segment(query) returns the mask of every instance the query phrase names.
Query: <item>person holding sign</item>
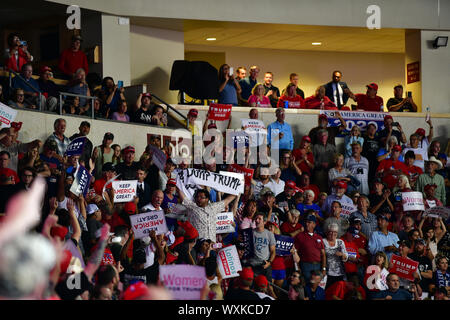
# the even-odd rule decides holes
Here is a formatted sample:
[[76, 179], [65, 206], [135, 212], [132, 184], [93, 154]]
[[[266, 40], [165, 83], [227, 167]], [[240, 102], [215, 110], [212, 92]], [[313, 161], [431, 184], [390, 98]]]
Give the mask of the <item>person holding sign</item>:
[[195, 202], [188, 199], [184, 193], [177, 187], [178, 192], [183, 206], [185, 205], [188, 219], [198, 232], [200, 238], [210, 239], [211, 241], [216, 242], [216, 215], [225, 211], [225, 207], [229, 205], [236, 197], [235, 195], [229, 195], [222, 201], [209, 204], [210, 194], [206, 189], [197, 189], [194, 195]]

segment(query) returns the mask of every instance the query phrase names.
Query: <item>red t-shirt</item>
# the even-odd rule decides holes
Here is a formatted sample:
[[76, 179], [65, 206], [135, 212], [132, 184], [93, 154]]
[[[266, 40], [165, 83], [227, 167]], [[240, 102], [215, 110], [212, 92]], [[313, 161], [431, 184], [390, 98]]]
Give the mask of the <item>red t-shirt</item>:
[[8, 168], [0, 168], [0, 176], [10, 177], [12, 176], [15, 182], [15, 184], [17, 184], [21, 181], [20, 180], [16, 172], [16, 171], [13, 170]]
[[[361, 257], [358, 251], [359, 248], [357, 244], [353, 241], [346, 241], [345, 239], [341, 239], [344, 241], [346, 249], [347, 252], [349, 257], [352, 257], [357, 259]], [[345, 271], [347, 273], [356, 273], [357, 271], [357, 263], [346, 260], [348, 261], [344, 263]]]
[[[392, 159], [386, 159], [381, 161], [377, 169], [377, 172], [383, 170], [384, 172], [388, 171], [392, 169], [397, 169], [402, 170], [403, 174], [408, 175], [408, 169], [404, 163], [398, 160], [394, 162]], [[392, 189], [396, 184], [398, 179], [398, 177], [391, 174], [384, 176], [383, 181], [387, 184], [388, 188]]]
[[86, 54], [80, 50], [74, 52], [70, 47], [62, 52], [59, 62], [58, 67], [61, 71], [67, 75], [73, 75], [79, 68], [83, 68], [86, 74], [89, 74], [89, 69]]
[[[305, 98], [304, 102], [305, 104], [305, 108], [310, 109], [321, 109], [321, 105], [322, 101], [317, 97], [315, 95]], [[323, 106], [325, 110], [338, 110], [338, 109], [334, 103], [326, 96], [324, 96], [323, 101]]]
[[381, 97], [377, 96], [374, 98], [369, 98], [367, 94], [355, 94], [356, 99], [357, 103], [357, 107], [358, 109], [362, 109], [366, 111], [371, 111], [380, 112], [381, 108], [382, 105], [383, 107], [383, 100]]
[[[305, 152], [308, 161], [313, 164], [314, 164], [314, 156], [312, 152], [308, 152], [307, 154], [306, 151], [307, 150], [298, 148], [298, 149], [293, 150], [292, 154], [295, 158], [297, 163], [299, 159], [301, 159]], [[312, 170], [307, 164], [305, 161], [301, 161], [298, 165], [298, 166], [301, 171], [306, 173], [310, 175], [312, 174]]]
[[280, 228], [281, 233], [287, 235], [296, 231], [302, 228], [302, 225], [299, 223], [298, 223], [294, 226], [288, 222], [286, 221], [287, 222], [283, 222]]
[[299, 95], [294, 96], [296, 97], [289, 97], [285, 95], [282, 95], [279, 100], [277, 106], [278, 107], [282, 107], [283, 109], [285, 105], [285, 101], [288, 101], [289, 103], [289, 107], [287, 108], [295, 108], [293, 109], [305, 108], [304, 103], [304, 99]]
[[321, 236], [315, 233], [311, 236], [307, 231], [305, 231], [298, 234], [294, 239], [294, 245], [297, 250], [300, 257], [300, 261], [309, 263], [314, 262], [321, 262], [321, 252], [324, 248], [323, 240]]
[[[95, 191], [96, 194], [102, 196], [103, 194], [103, 188], [106, 183], [107, 182], [105, 178], [102, 178], [95, 181], [93, 187]], [[112, 188], [112, 183], [111, 183], [105, 188], [109, 189]]]
[[271, 265], [273, 271], [274, 270], [285, 270], [286, 268], [285, 261], [284, 257], [280, 256], [276, 256], [274, 260]]
[[[343, 300], [345, 296], [350, 290], [349, 286], [348, 286], [346, 281], [338, 281], [325, 290], [325, 300], [333, 300], [333, 295]], [[360, 286], [356, 289], [361, 293], [363, 300], [366, 300], [366, 295], [364, 289]]]

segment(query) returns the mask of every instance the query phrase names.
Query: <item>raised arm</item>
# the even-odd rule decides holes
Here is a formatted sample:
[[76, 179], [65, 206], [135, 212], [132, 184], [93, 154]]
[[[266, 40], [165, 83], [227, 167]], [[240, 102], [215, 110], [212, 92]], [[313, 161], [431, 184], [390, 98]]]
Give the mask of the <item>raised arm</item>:
[[75, 213], [75, 209], [73, 201], [70, 199], [68, 199], [67, 202], [67, 208], [69, 212], [70, 215], [71, 225], [73, 229], [73, 231], [72, 238], [78, 242], [76, 243], [79, 243], [81, 236], [81, 229], [77, 218]]

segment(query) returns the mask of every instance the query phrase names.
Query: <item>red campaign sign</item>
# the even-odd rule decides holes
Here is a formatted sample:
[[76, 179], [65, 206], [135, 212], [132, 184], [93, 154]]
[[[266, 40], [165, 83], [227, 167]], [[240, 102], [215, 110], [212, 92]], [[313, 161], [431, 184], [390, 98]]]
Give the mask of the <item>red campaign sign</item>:
[[209, 120], [224, 121], [229, 119], [231, 113], [232, 105], [230, 104], [210, 104], [209, 110], [209, 114], [208, 118]]
[[231, 172], [240, 173], [244, 174], [245, 184], [246, 185], [250, 185], [254, 173], [254, 169], [251, 169], [243, 167], [237, 164], [231, 164], [230, 166], [230, 170]]
[[228, 263], [226, 256], [224, 251], [220, 251], [222, 252], [219, 252], [219, 256], [223, 266], [225, 273], [225, 275], [229, 275], [231, 274]]
[[399, 277], [412, 281], [414, 281], [414, 275], [413, 275], [417, 269], [419, 263], [415, 261], [408, 258], [404, 258], [396, 255], [393, 255], [390, 262], [393, 266], [389, 269], [389, 273], [390, 272], [396, 273]]
[[420, 81], [420, 63], [418, 62], [412, 62], [414, 63], [407, 64], [407, 84], [408, 84]]

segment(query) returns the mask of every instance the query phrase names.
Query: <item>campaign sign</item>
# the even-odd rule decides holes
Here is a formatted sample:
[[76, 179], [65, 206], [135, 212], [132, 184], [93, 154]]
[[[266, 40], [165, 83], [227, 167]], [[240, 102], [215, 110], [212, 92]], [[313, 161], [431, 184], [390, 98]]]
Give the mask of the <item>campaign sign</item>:
[[248, 259], [253, 257], [254, 255], [254, 247], [253, 234], [253, 230], [250, 226], [250, 228], [244, 229], [240, 229], [239, 232], [239, 236], [241, 240], [242, 245], [244, 246], [244, 250], [243, 259]]
[[388, 270], [392, 273], [396, 273], [399, 277], [412, 281], [414, 281], [414, 272], [417, 270], [418, 266], [418, 262], [415, 261], [408, 258], [404, 258], [400, 256], [394, 255], [392, 255], [390, 263], [394, 266]]
[[70, 156], [72, 156], [81, 155], [83, 151], [86, 139], [88, 139], [84, 136], [80, 137], [73, 139], [67, 147], [66, 152], [65, 150], [65, 155]]
[[235, 229], [233, 225], [234, 220], [233, 219], [233, 212], [225, 212], [223, 213], [217, 214], [216, 219], [216, 233], [218, 234], [227, 233], [231, 233], [235, 231]]
[[[368, 125], [372, 123], [377, 128], [377, 132], [384, 129], [384, 118], [388, 113], [379, 112], [357, 111], [345, 111], [341, 110], [337, 112], [339, 112], [342, 117], [346, 122], [345, 133], [349, 134], [353, 126], [358, 125], [361, 129], [361, 131], [365, 131]], [[333, 110], [320, 110], [320, 114], [325, 114], [328, 119], [328, 125], [332, 127], [339, 126], [342, 124], [336, 114], [337, 111]]]
[[155, 230], [157, 235], [161, 234], [165, 234], [168, 230], [163, 210], [158, 211], [151, 211], [139, 214], [131, 215], [130, 217], [131, 225], [135, 235], [135, 239], [139, 239], [149, 235], [151, 230]]
[[163, 151], [156, 147], [152, 145], [147, 146], [149, 147], [152, 152], [153, 156], [152, 159], [154, 164], [157, 166], [159, 170], [164, 171], [166, 163], [167, 158], [165, 153]]
[[250, 185], [253, 177], [254, 171], [254, 169], [248, 168], [246, 168], [237, 164], [231, 164], [229, 168], [229, 169], [231, 172], [240, 173], [244, 174], [244, 177], [245, 185]]
[[84, 167], [81, 165], [79, 165], [76, 171], [74, 176], [74, 180], [70, 189], [70, 193], [71, 192], [77, 196], [81, 195], [82, 193], [85, 198], [89, 188], [92, 177], [88, 170]]
[[402, 192], [403, 211], [412, 211], [421, 210], [421, 211], [425, 210], [424, 204], [423, 201], [423, 194], [420, 192]]
[[445, 207], [441, 206], [436, 206], [428, 209], [423, 213], [423, 216], [437, 218], [441, 217], [444, 221], [448, 219], [450, 215], [450, 208]]
[[275, 235], [276, 243], [276, 255], [281, 256], [287, 256], [291, 255], [290, 249], [291, 250], [294, 244], [294, 238], [288, 236], [280, 235]]
[[231, 104], [210, 104], [208, 114], [208, 119], [211, 120], [221, 121], [228, 120], [231, 114], [232, 106]]
[[341, 203], [342, 208], [341, 215], [341, 216], [348, 219], [353, 212], [357, 211], [357, 207], [354, 205], [353, 204]]
[[0, 102], [0, 118], [1, 128], [6, 128], [10, 127], [12, 122], [13, 122], [17, 115], [18, 111], [12, 108], [11, 108], [4, 104]]
[[366, 272], [364, 279], [364, 282], [367, 288], [372, 291], [373, 290], [387, 290], [388, 288], [387, 284], [386, 283], [386, 278], [389, 273], [390, 272], [385, 269], [381, 270], [379, 266], [375, 265], [371, 265], [367, 267]]
[[137, 185], [137, 180], [117, 180], [119, 181], [114, 181], [112, 182], [112, 186], [114, 190], [114, 203], [127, 202], [133, 201], [133, 199], [136, 195]]
[[248, 133], [242, 130], [238, 131], [227, 131], [227, 141], [232, 141], [233, 145], [233, 148], [237, 149], [238, 148], [245, 147], [249, 147], [250, 145], [250, 137]]
[[179, 264], [181, 265], [161, 265], [159, 268], [159, 279], [175, 300], [200, 300], [202, 290], [206, 283], [206, 275], [204, 266], [186, 265]]
[[251, 147], [255, 147], [260, 145], [265, 142], [267, 134], [267, 130], [263, 121], [256, 119], [242, 119], [241, 122], [242, 123], [242, 127], [246, 133], [250, 136], [250, 145]]
[[229, 246], [224, 248], [218, 252], [217, 259], [217, 264], [219, 268], [219, 271], [223, 279], [231, 278], [240, 276], [238, 272], [242, 270], [242, 268], [237, 250], [235, 245]]

